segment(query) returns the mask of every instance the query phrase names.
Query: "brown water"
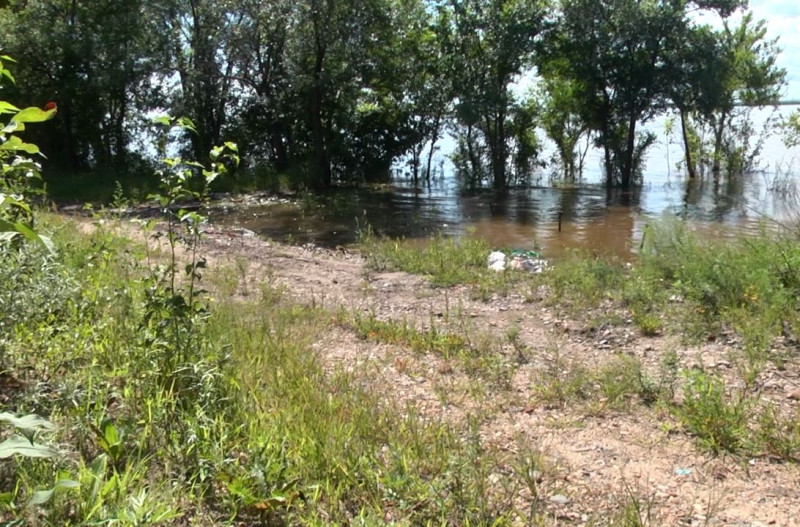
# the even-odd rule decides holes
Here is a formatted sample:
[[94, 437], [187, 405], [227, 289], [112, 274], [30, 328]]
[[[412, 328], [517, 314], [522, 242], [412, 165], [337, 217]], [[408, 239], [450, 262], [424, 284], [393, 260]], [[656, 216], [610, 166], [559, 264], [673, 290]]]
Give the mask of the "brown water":
[[[644, 171], [646, 186], [630, 191], [608, 191], [600, 185], [585, 185], [581, 188], [532, 188], [496, 195], [489, 191], [462, 192], [446, 157], [446, 144], [440, 156], [445, 177], [424, 190], [413, 189], [407, 179], [395, 177], [388, 186], [378, 189], [340, 190], [325, 198], [298, 206], [286, 204], [234, 210], [228, 214], [216, 213], [211, 219], [224, 224], [246, 227], [266, 237], [297, 243], [313, 243], [325, 246], [347, 245], [356, 242], [358, 230], [368, 224], [379, 234], [394, 237], [419, 238], [441, 232], [448, 235], [481, 237], [497, 248], [540, 249], [545, 257], [557, 258], [570, 249], [582, 249], [628, 257], [637, 252], [646, 225], [667, 214], [679, 218], [691, 229], [711, 238], [736, 238], [760, 233], [763, 228], [778, 230], [775, 221], [789, 223], [800, 217], [800, 178], [800, 148], [787, 149], [779, 135], [775, 134], [766, 138], [761, 151], [761, 171], [744, 177], [733, 184], [688, 183], [672, 169], [682, 156], [681, 144], [674, 138], [664, 137], [649, 151]], [[602, 180], [600, 152], [589, 150], [586, 181], [592, 183]], [[757, 128], [773, 115], [771, 108], [752, 114]], [[657, 134], [663, 131], [663, 122], [657, 120], [649, 127]], [[781, 107], [780, 116], [784, 117], [799, 107]], [[793, 177], [775, 176], [775, 172], [794, 173]]]
[[407, 181], [395, 180], [393, 185], [376, 189], [340, 190], [326, 197], [307, 200], [300, 205], [288, 204], [267, 205], [213, 214], [212, 222], [245, 227], [265, 237], [291, 243], [313, 243], [324, 246], [348, 245], [356, 242], [359, 230], [368, 224], [381, 236], [419, 238], [438, 233], [455, 236], [478, 236], [497, 248], [538, 249], [546, 258], [557, 258], [572, 248], [629, 257], [639, 248], [646, 225], [666, 215], [680, 218], [693, 230], [714, 238], [731, 238], [758, 234], [763, 229], [779, 229], [771, 218], [783, 222], [791, 220], [797, 201], [772, 190], [771, 177], [754, 173], [735, 185], [699, 184], [665, 180], [631, 191], [609, 191], [599, 186], [576, 188], [535, 188], [511, 191], [501, 196], [488, 191], [462, 192], [455, 181], [441, 181], [431, 188], [420, 191], [411, 188]]

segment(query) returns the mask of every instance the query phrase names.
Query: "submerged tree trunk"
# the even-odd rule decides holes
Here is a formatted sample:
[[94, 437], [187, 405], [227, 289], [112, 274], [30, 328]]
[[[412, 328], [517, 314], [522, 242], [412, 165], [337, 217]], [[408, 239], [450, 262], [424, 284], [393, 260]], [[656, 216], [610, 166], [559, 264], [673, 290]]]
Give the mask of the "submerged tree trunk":
[[686, 111], [682, 109], [680, 112], [682, 136], [683, 140], [685, 155], [687, 171], [690, 179], [696, 179], [696, 168], [693, 161], [690, 142], [689, 142]]
[[480, 167], [480, 163], [476, 156], [474, 150], [472, 133], [473, 127], [471, 124], [467, 126], [467, 147], [471, 170], [471, 179], [473, 180], [471, 184], [474, 185], [476, 178], [480, 179], [481, 173]]
[[505, 118], [505, 113], [503, 109], [499, 109], [494, 118], [494, 131], [491, 143], [492, 147], [492, 164], [493, 186], [496, 190], [502, 190], [507, 188], [508, 184], [507, 178], [506, 155]]
[[430, 149], [428, 153], [425, 174], [426, 181], [430, 186], [432, 160], [435, 151], [435, 147], [439, 137], [439, 130], [442, 116], [441, 113], [437, 113], [436, 118], [435, 116], [433, 131], [431, 135], [430, 144]]
[[420, 142], [412, 147], [412, 157], [411, 161], [412, 171], [413, 184], [415, 188], [418, 188], [420, 168], [421, 167], [422, 151], [424, 147], [424, 143]]
[[713, 125], [715, 139], [712, 166], [712, 174], [715, 182], [719, 181], [721, 170], [721, 162], [723, 147], [722, 143], [723, 141], [727, 117], [727, 112], [723, 112], [720, 117], [719, 121]]
[[629, 118], [627, 134], [626, 149], [624, 153], [624, 157], [623, 164], [621, 168], [621, 179], [620, 183], [623, 188], [627, 188], [631, 186], [635, 170], [636, 158], [635, 154], [636, 144], [635, 130], [636, 126], [636, 116], [632, 113]]

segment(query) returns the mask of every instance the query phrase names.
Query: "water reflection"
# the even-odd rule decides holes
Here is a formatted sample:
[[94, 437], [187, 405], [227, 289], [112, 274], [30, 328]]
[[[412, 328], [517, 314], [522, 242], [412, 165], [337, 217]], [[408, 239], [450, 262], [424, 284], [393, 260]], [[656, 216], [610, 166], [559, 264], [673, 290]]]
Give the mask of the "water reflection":
[[666, 212], [684, 220], [694, 229], [716, 237], [758, 233], [766, 217], [784, 221], [790, 217], [794, 209], [786, 204], [785, 197], [770, 191], [770, 181], [761, 174], [754, 174], [741, 179], [717, 184], [712, 181], [677, 182], [666, 180], [631, 190], [608, 190], [601, 186], [589, 186], [578, 188], [533, 188], [498, 194], [488, 191], [462, 192], [452, 179], [445, 178], [436, 185], [422, 191], [412, 188], [402, 180], [394, 181], [392, 186], [362, 190], [340, 190], [316, 204], [304, 206], [281, 205], [252, 208], [212, 218], [217, 222], [240, 225], [270, 238], [298, 243], [311, 242], [325, 246], [346, 245], [356, 241], [358, 229], [368, 224], [380, 235], [412, 238], [428, 236], [437, 232], [456, 236], [471, 235], [485, 239], [498, 248], [540, 249], [547, 258], [559, 258], [566, 250], [579, 249], [628, 257], [639, 247], [645, 226]]

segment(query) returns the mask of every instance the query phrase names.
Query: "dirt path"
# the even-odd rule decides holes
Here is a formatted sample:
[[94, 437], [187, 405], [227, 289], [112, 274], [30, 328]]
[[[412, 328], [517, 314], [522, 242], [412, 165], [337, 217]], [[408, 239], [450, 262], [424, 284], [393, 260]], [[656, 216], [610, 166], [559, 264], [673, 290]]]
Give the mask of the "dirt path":
[[[553, 524], [580, 525], [599, 520], [635, 496], [642, 500], [642, 511], [651, 507], [655, 525], [800, 525], [800, 469], [768, 459], [742, 459], [704, 455], [667, 412], [632, 403], [629, 411], [608, 409], [602, 400], [563, 404], [541, 395], [553, 389], [547, 379], [567, 377], [581, 368], [596, 369], [625, 355], [637, 357], [647, 371], [656, 371], [665, 350], [675, 350], [683, 367], [701, 364], [736, 382], [728, 348], [722, 342], [686, 348], [673, 338], [642, 338], [630, 327], [592, 329], [558, 316], [542, 302], [527, 303], [521, 293], [485, 302], [471, 299], [468, 287], [432, 289], [424, 278], [403, 273], [370, 273], [357, 253], [275, 245], [239, 231], [208, 228], [201, 249], [215, 265], [228, 265], [242, 277], [248, 290], [257, 292], [260, 282], [282, 287], [294, 300], [385, 321], [403, 322], [425, 331], [432, 327], [466, 336], [469, 343], [486, 356], [450, 357], [415, 352], [402, 346], [362, 339], [351, 328], [335, 326], [314, 346], [326, 366], [332, 370], [340, 368], [357, 373], [366, 385], [380, 391], [401, 407], [411, 406], [428, 419], [443, 420], [465, 427], [469, 417], [477, 420], [485, 444], [506, 453], [510, 464], [497, 470], [513, 470], [529, 456], [541, 455], [544, 461], [529, 492], [521, 492], [518, 505], [524, 511], [534, 502], [552, 513]], [[800, 385], [795, 364], [780, 372], [768, 369], [762, 376], [762, 397], [787, 405], [786, 393]], [[512, 345], [509, 332], [519, 334]]]

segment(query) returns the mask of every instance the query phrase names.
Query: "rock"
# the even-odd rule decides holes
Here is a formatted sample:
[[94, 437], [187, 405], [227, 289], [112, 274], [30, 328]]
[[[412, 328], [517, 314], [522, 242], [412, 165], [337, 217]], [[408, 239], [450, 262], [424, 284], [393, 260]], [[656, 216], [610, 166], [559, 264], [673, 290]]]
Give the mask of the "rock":
[[550, 497], [550, 502], [551, 502], [558, 505], [566, 505], [570, 503], [570, 499], [565, 496], [561, 494], [557, 494]]
[[505, 254], [499, 251], [495, 251], [490, 253], [488, 259], [488, 267], [493, 270], [498, 272], [505, 270], [506, 266], [506, 258]]
[[800, 389], [795, 389], [787, 394], [786, 398], [789, 400], [800, 400]]

